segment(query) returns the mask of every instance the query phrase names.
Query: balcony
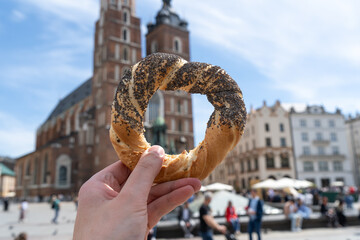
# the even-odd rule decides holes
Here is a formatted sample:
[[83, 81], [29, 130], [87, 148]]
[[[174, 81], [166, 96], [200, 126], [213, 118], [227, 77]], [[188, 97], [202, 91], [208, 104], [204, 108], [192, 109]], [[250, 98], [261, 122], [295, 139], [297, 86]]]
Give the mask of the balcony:
[[345, 155], [341, 154], [321, 154], [323, 155], [317, 154], [303, 154], [299, 156], [300, 161], [301, 160], [335, 160], [344, 160], [346, 159]]
[[313, 140], [313, 145], [318, 146], [326, 146], [330, 144], [330, 141], [328, 140], [320, 139], [316, 139], [318, 140]]

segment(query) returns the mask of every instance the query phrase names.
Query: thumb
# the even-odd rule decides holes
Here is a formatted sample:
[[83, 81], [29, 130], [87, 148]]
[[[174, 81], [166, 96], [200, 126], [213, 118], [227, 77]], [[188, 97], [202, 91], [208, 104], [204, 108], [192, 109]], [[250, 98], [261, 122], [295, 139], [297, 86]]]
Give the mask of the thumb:
[[147, 201], [148, 196], [154, 180], [161, 168], [163, 160], [165, 156], [165, 153], [163, 148], [159, 146], [155, 145], [150, 148], [143, 153], [140, 159], [135, 168], [130, 175], [124, 186], [122, 191], [125, 193], [129, 193], [135, 190], [138, 198], [144, 198], [140, 200]]

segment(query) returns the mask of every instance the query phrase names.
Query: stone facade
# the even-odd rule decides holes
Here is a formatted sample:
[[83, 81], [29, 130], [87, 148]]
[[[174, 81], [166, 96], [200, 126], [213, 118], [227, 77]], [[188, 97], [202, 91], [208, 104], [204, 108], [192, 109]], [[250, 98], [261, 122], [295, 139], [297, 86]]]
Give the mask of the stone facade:
[[229, 153], [225, 159], [205, 181], [205, 183], [220, 182], [233, 185], [238, 191], [248, 189], [255, 181], [271, 178], [278, 179], [282, 177], [295, 177], [295, 167], [292, 149], [292, 144], [289, 120], [289, 113], [281, 106], [280, 102], [276, 102], [273, 106], [267, 106], [265, 102], [261, 108], [254, 110], [252, 108], [247, 117], [247, 121], [244, 133], [240, 141], [234, 149]]
[[[52, 194], [58, 194], [71, 195], [76, 193], [84, 182], [95, 173], [118, 159], [109, 139], [110, 111], [115, 91], [124, 71], [141, 59], [141, 42], [140, 19], [135, 16], [135, 0], [101, 0], [100, 18], [96, 23], [95, 27], [93, 76], [59, 102], [48, 118], [38, 129], [36, 136], [36, 150], [17, 159], [15, 169], [16, 175], [16, 197], [27, 197], [48, 196]], [[189, 149], [193, 148], [193, 132], [191, 95], [181, 92], [159, 92], [155, 96], [160, 96], [157, 102], [155, 97], [150, 102], [145, 118], [145, 126], [151, 128], [153, 118], [162, 113], [164, 119], [167, 126], [167, 147], [172, 147], [173, 152], [180, 152], [185, 148]], [[160, 20], [150, 29], [146, 39], [157, 39], [157, 50], [159, 51], [178, 54], [189, 60], [189, 43], [187, 25], [171, 8], [169, 1], [165, 1], [156, 18]], [[170, 16], [175, 22], [164, 21]], [[172, 45], [167, 42], [173, 40]], [[181, 27], [175, 25], [181, 23]]]
[[305, 179], [314, 182], [319, 187], [329, 187], [333, 181], [342, 181], [347, 185], [353, 185], [354, 181], [352, 167], [352, 163], [349, 152], [346, 134], [345, 118], [338, 109], [335, 113], [326, 112], [323, 106], [308, 106], [302, 110], [296, 110], [292, 107], [290, 111], [290, 116], [297, 173], [299, 179]]
[[346, 122], [346, 130], [348, 142], [350, 157], [353, 161], [353, 167], [355, 183], [358, 186], [360, 186], [360, 115], [355, 116], [357, 117], [352, 117], [350, 116], [348, 120]]

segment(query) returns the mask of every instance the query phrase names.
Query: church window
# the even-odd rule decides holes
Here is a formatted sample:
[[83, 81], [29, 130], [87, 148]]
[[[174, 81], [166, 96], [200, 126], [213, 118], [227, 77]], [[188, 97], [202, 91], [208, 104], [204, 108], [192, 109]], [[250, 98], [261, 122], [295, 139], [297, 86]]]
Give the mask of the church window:
[[39, 161], [37, 157], [34, 162], [34, 169], [33, 180], [33, 184], [37, 184], [37, 179], [38, 169]]
[[136, 49], [132, 49], [132, 64], [135, 64], [137, 61], [137, 54]]
[[67, 181], [67, 170], [66, 166], [60, 166], [59, 171], [59, 185], [65, 185]]
[[160, 112], [160, 98], [159, 93], [155, 93], [151, 99], [150, 99], [147, 111], [149, 112], [149, 116], [148, 121], [149, 123], [153, 123], [158, 117]]
[[120, 72], [120, 68], [117, 64], [115, 67], [115, 74], [114, 72], [115, 77], [115, 81], [118, 81], [119, 79]]
[[120, 46], [121, 45], [117, 44], [115, 46], [115, 59], [119, 59], [120, 57]]
[[156, 41], [153, 41], [151, 44], [151, 53], [155, 53], [158, 52], [158, 45]]
[[179, 100], [177, 106], [178, 104], [177, 108], [178, 106], [178, 113], [181, 113], [181, 100]]
[[185, 99], [183, 105], [184, 103], [184, 114], [188, 114], [188, 101], [186, 100]]
[[123, 13], [123, 22], [127, 24], [128, 24], [130, 23], [129, 19], [130, 20], [128, 11], [126, 10], [124, 10]]
[[129, 52], [128, 48], [125, 47], [123, 51], [123, 60], [125, 61], [129, 61]]
[[181, 132], [182, 132], [182, 122], [180, 119], [178, 122], [178, 131]]
[[189, 131], [189, 124], [188, 120], [185, 120], [184, 123], [184, 129], [185, 133], [188, 133]]
[[130, 40], [129, 30], [127, 28], [123, 28], [122, 31], [122, 40], [126, 42], [129, 42]]
[[26, 170], [26, 176], [30, 176], [31, 172], [31, 164], [30, 160], [28, 160]]
[[98, 39], [98, 44], [101, 45], [103, 44], [103, 30], [101, 29], [99, 30]]
[[48, 161], [48, 155], [46, 154], [44, 159], [43, 162], [42, 178], [42, 183], [46, 184], [47, 182], [47, 177]]
[[171, 128], [174, 132], [176, 130], [175, 127], [175, 120], [173, 117], [171, 120]]
[[173, 50], [177, 53], [181, 53], [182, 51], [182, 46], [181, 41], [177, 36], [174, 40], [173, 45]]

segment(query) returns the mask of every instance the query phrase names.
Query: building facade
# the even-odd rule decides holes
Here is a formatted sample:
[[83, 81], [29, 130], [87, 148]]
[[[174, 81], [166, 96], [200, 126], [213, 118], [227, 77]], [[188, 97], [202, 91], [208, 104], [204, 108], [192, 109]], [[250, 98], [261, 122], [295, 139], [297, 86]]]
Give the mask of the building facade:
[[[109, 139], [109, 135], [111, 107], [116, 89], [123, 73], [135, 63], [141, 59], [141, 41], [140, 20], [135, 14], [135, 0], [101, 0], [100, 9], [100, 17], [95, 26], [93, 65], [93, 76], [60, 101], [43, 124], [38, 129], [36, 135], [36, 150], [17, 159], [15, 169], [16, 175], [16, 193], [18, 197], [48, 196], [52, 194], [60, 194], [68, 195], [76, 193], [83, 183], [95, 173], [118, 159]], [[174, 92], [170, 93], [158, 91], [150, 101], [145, 118], [145, 126], [150, 129], [153, 123], [159, 116], [163, 117], [167, 127], [167, 143], [165, 147], [175, 152], [179, 152], [186, 148], [193, 149], [192, 109], [191, 96], [182, 92]], [[189, 43], [187, 27], [187, 23], [179, 17], [171, 7], [170, 1], [163, 0], [163, 5], [156, 17], [156, 24], [149, 25], [149, 31], [147, 35], [147, 41], [156, 42], [156, 50], [169, 53], [175, 53], [189, 60]]]
[[353, 185], [354, 181], [352, 167], [352, 162], [349, 154], [346, 133], [345, 118], [338, 109], [335, 113], [326, 112], [323, 106], [308, 106], [303, 110], [297, 111], [292, 107], [290, 111], [290, 117], [297, 174], [299, 179], [305, 179], [314, 182], [319, 187], [329, 187], [333, 181], [341, 181], [348, 185]]
[[234, 149], [229, 153], [225, 159], [215, 171], [206, 179], [206, 183], [217, 182], [221, 182], [232, 185], [238, 190], [242, 190], [249, 189], [252, 183], [261, 180], [269, 178], [278, 179], [284, 177], [295, 177], [295, 167], [292, 149], [292, 143], [290, 126], [289, 121], [289, 114], [281, 105], [278, 100], [273, 106], [267, 106], [265, 102], [262, 107], [255, 110], [252, 108], [247, 117], [247, 121], [244, 133], [240, 141]]
[[349, 117], [346, 121], [346, 130], [348, 142], [350, 157], [353, 161], [353, 168], [355, 184], [360, 187], [360, 116], [359, 114], [355, 117]]

